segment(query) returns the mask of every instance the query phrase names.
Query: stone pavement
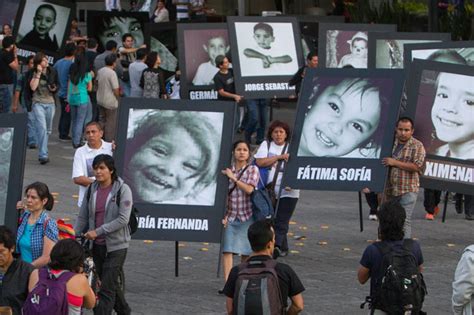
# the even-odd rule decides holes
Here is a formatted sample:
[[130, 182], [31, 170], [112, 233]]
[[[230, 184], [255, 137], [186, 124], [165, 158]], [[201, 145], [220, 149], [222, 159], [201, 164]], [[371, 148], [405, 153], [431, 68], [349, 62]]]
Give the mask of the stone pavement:
[[[359, 306], [369, 292], [369, 284], [362, 286], [357, 282], [356, 273], [363, 250], [377, 235], [377, 222], [368, 221], [368, 208], [364, 201], [364, 232], [359, 232], [358, 200], [357, 192], [302, 191], [290, 229], [290, 246], [293, 253], [280, 260], [294, 267], [307, 289], [304, 293], [305, 307], [303, 314], [367, 314], [367, 310], [360, 310]], [[225, 297], [217, 295], [217, 290], [223, 287], [223, 279], [216, 277], [219, 245], [202, 243], [179, 243], [179, 278], [174, 275], [175, 242], [132, 240], [125, 266], [126, 280], [126, 296], [135, 314], [225, 314]], [[413, 236], [420, 240], [425, 261], [424, 274], [429, 293], [425, 302], [425, 310], [430, 314], [450, 314], [451, 284], [456, 264], [464, 247], [474, 242], [473, 235], [474, 222], [464, 220], [464, 216], [456, 214], [453, 203], [448, 204], [447, 222], [443, 224], [439, 217], [434, 221], [425, 221], [421, 195], [413, 215]], [[58, 199], [51, 215], [58, 217], [64, 217], [74, 221], [78, 211], [75, 196], [78, 190], [71, 180], [73, 150], [70, 142], [59, 142], [56, 129], [50, 139], [50, 164], [39, 166], [36, 149], [27, 151], [24, 186], [37, 180], [46, 182]], [[292, 123], [294, 112], [289, 105], [275, 110], [274, 117]], [[57, 130], [57, 113], [54, 126]]]

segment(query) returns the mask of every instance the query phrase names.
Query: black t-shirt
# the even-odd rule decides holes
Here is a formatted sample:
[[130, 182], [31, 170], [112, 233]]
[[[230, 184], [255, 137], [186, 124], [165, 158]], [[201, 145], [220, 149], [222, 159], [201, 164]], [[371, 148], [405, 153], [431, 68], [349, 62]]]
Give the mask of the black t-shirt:
[[33, 266], [19, 259], [15, 259], [10, 266], [0, 282], [0, 306], [11, 306], [14, 315], [21, 315], [21, 309], [27, 297], [28, 291], [28, 285], [29, 277], [34, 268]]
[[[233, 71], [232, 69], [228, 69], [228, 73], [224, 74], [219, 71], [214, 77], [215, 89], [218, 91], [223, 88], [225, 92], [229, 92], [230, 93], [235, 94], [235, 88]], [[218, 92], [218, 97], [219, 100], [234, 101], [234, 99], [232, 98], [225, 97], [221, 96]]]
[[8, 65], [14, 61], [14, 56], [13, 51], [7, 51], [3, 49], [0, 52], [0, 84], [13, 84], [14, 82], [13, 69]]
[[[292, 268], [285, 264], [277, 262], [275, 269], [279, 279], [279, 284], [284, 306], [287, 307], [288, 305], [288, 298], [296, 295], [302, 293], [305, 289], [299, 278]], [[234, 266], [231, 271], [228, 278], [223, 291], [227, 297], [234, 298], [234, 292], [239, 270], [238, 266]], [[254, 256], [249, 258], [249, 261], [264, 260], [273, 259], [269, 256]]]
[[[370, 270], [370, 293], [372, 297], [375, 289], [377, 282], [381, 281], [383, 276], [384, 270], [382, 270], [383, 256], [380, 250], [376, 246], [375, 244], [371, 244], [366, 248], [360, 261], [361, 265]], [[417, 241], [413, 241], [412, 252], [417, 261], [418, 265], [423, 265], [423, 257], [419, 243]], [[401, 249], [403, 245], [403, 240], [396, 241], [383, 241], [393, 247], [394, 250], [396, 251]]]

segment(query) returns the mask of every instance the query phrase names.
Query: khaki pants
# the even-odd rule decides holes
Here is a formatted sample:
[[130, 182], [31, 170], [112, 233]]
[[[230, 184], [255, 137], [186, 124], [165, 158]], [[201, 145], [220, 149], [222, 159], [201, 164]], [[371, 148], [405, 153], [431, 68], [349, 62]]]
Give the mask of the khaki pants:
[[115, 140], [116, 134], [117, 119], [117, 115], [118, 109], [108, 109], [101, 106], [98, 106], [99, 110], [99, 122], [103, 123], [104, 133], [104, 140], [108, 142]]

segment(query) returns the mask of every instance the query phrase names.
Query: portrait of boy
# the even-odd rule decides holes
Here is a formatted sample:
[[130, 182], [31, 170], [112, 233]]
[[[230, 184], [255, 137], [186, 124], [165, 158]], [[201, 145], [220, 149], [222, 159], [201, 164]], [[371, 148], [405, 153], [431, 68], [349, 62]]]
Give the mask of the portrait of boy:
[[56, 4], [41, 1], [26, 1], [18, 30], [18, 34], [16, 39], [19, 46], [27, 46], [36, 48], [39, 51], [57, 52], [61, 47], [68, 23], [69, 17], [71, 11], [69, 7], [56, 5]]
[[237, 22], [235, 24], [240, 62], [242, 76], [293, 75], [298, 70], [298, 66], [293, 28], [291, 23], [267, 23], [261, 22], [257, 23], [243, 22]]
[[192, 81], [193, 85], [210, 85], [214, 84], [213, 79], [215, 75], [219, 70], [215, 63], [215, 58], [220, 55], [226, 56], [229, 51], [230, 47], [223, 36], [215, 36], [210, 38], [209, 38], [208, 42], [202, 46], [204, 50], [208, 55], [209, 59], [208, 61], [200, 64]]

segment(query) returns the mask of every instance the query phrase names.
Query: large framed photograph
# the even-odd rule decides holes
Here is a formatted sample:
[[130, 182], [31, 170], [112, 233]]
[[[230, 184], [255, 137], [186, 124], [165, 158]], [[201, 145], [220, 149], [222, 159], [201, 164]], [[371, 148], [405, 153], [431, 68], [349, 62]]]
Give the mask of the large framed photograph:
[[474, 66], [474, 41], [450, 41], [448, 42], [436, 43], [408, 44], [404, 45], [404, 57], [405, 67], [415, 59], [429, 60], [441, 62], [461, 64], [466, 64], [470, 66]]
[[397, 25], [373, 24], [353, 24], [331, 23], [319, 23], [319, 67], [328, 68], [367, 68], [368, 61], [368, 45], [369, 37], [375, 32], [395, 32]]
[[450, 41], [451, 37], [451, 33], [423, 33], [396, 32], [392, 33], [375, 33], [370, 35], [368, 49], [368, 68], [404, 69], [404, 47], [406, 44], [425, 43], [437, 43]]
[[287, 97], [294, 93], [294, 87], [289, 87], [288, 82], [303, 64], [300, 35], [296, 17], [228, 17], [229, 34], [231, 41], [232, 62], [234, 70], [236, 93], [250, 99], [278, 97]]
[[1, 114], [0, 117], [0, 207], [0, 225], [6, 225], [12, 229], [16, 230], [18, 219], [18, 212], [16, 209], [17, 200], [21, 200], [26, 149], [27, 114]]
[[472, 194], [474, 190], [474, 95], [473, 91], [474, 81], [474, 67], [467, 67], [463, 65], [415, 59], [412, 63], [408, 83], [408, 112], [415, 122], [415, 136], [424, 144], [427, 154], [421, 183], [423, 187], [468, 194]]
[[46, 1], [40, 0], [23, 0], [20, 4], [16, 18], [13, 34], [15, 36], [18, 49], [17, 55], [25, 61], [28, 56], [33, 55], [40, 51], [44, 52], [47, 56], [49, 64], [53, 64], [60, 55], [61, 50], [69, 36], [70, 24], [72, 17], [74, 5], [72, 1], [64, 0], [50, 0]]
[[148, 14], [143, 12], [94, 11], [89, 10], [87, 13], [87, 33], [91, 36], [95, 36], [99, 45], [98, 49], [100, 53], [105, 49], [106, 43], [111, 40], [115, 41], [117, 44], [117, 48], [123, 46], [122, 40], [122, 36], [128, 33], [132, 35], [134, 39], [133, 47], [137, 48], [145, 44], [145, 33], [144, 28], [149, 19]]
[[219, 70], [215, 63], [215, 58], [220, 55], [229, 56], [230, 60], [230, 47], [227, 27], [227, 23], [204, 23], [202, 24], [178, 24], [178, 45], [179, 57], [181, 68], [180, 93], [182, 99], [200, 100], [211, 99], [216, 100], [218, 97], [217, 92], [214, 87], [214, 76]]
[[182, 100], [169, 101], [131, 98], [126, 98], [121, 101], [119, 116], [117, 148], [117, 165], [120, 174], [132, 189], [134, 205], [139, 211], [139, 228], [136, 235], [137, 239], [220, 242], [222, 226], [221, 222], [226, 204], [228, 180], [219, 172], [230, 164], [232, 137], [232, 128], [224, 128], [233, 125], [235, 103], [217, 101], [213, 102]]
[[161, 61], [160, 69], [164, 70], [165, 78], [167, 79], [174, 75], [178, 67], [178, 55], [177, 32], [177, 27], [175, 22], [164, 22], [162, 23], [148, 23], [145, 27], [145, 34], [147, 47], [152, 51], [155, 51], [159, 54]]
[[305, 15], [303, 16], [297, 16], [300, 31], [303, 59], [306, 60], [306, 58], [310, 52], [318, 52], [318, 45], [319, 23], [344, 23], [344, 16], [313, 16]]
[[403, 70], [376, 70], [346, 69], [342, 71], [335, 69], [308, 69], [304, 79], [298, 105], [294, 134], [290, 144], [289, 152], [291, 157], [285, 169], [284, 185], [294, 188], [314, 190], [359, 191], [366, 187], [373, 191], [382, 191], [388, 169], [380, 163], [382, 158], [391, 156], [395, 124], [397, 118], [404, 77]]

